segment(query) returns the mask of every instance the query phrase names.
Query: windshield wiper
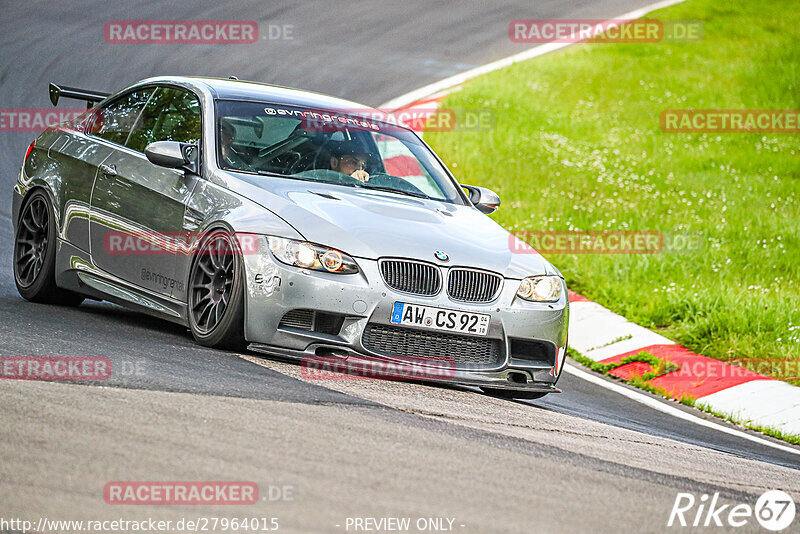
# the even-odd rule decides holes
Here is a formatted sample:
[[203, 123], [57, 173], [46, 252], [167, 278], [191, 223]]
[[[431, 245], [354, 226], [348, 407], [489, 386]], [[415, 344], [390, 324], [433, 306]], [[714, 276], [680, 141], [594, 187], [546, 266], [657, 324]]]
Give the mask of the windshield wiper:
[[303, 177], [296, 175], [280, 175], [270, 171], [258, 170], [256, 174], [264, 176], [271, 176], [311, 182], [329, 185], [339, 185], [343, 186], [375, 190], [396, 193], [423, 199], [430, 199], [432, 198], [422, 193], [397, 189], [386, 186], [379, 186], [357, 183], [353, 184], [332, 182], [331, 181], [319, 180], [307, 177]]
[[429, 199], [432, 198], [424, 194], [405, 190], [397, 189], [385, 186], [374, 186], [366, 184], [361, 185], [356, 185], [356, 187], [362, 188], [402, 194], [410, 196], [417, 198]]

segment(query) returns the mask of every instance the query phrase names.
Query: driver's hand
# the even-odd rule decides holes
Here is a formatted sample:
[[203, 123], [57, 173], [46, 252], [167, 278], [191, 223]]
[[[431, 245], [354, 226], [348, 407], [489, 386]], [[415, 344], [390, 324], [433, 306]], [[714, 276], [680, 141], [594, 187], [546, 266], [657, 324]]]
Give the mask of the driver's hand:
[[365, 183], [369, 180], [370, 176], [366, 171], [359, 169], [350, 174], [352, 175], [350, 176], [360, 181]]

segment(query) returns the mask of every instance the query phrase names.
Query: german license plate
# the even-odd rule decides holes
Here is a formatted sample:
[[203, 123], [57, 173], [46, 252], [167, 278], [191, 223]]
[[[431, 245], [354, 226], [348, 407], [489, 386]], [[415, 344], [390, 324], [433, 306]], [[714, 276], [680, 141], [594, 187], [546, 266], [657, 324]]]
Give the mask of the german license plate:
[[490, 315], [452, 310], [440, 308], [400, 302], [395, 302], [390, 321], [395, 324], [444, 331], [481, 335], [486, 335], [490, 321]]

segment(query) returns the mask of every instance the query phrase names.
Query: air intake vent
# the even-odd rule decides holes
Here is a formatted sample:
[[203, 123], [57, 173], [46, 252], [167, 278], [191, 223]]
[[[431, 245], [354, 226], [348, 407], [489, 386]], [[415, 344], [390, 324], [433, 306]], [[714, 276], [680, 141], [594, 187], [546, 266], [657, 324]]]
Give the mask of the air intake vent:
[[310, 331], [313, 329], [314, 310], [309, 310], [297, 309], [289, 312], [284, 315], [279, 324], [279, 328], [284, 327], [293, 328]]
[[447, 290], [450, 297], [455, 300], [475, 303], [492, 301], [497, 297], [502, 283], [502, 277], [498, 274], [470, 269], [460, 268], [454, 268], [450, 270]]
[[373, 352], [400, 359], [404, 358], [425, 359], [433, 361], [440, 360], [454, 362], [457, 368], [480, 369], [495, 368], [503, 364], [504, 359], [501, 339], [460, 335], [455, 334], [423, 331], [374, 323], [368, 323], [362, 337], [362, 343], [365, 348]]
[[342, 327], [346, 315], [316, 311], [305, 309], [297, 309], [288, 312], [283, 316], [278, 326], [280, 328], [288, 328], [332, 335], [338, 335]]
[[426, 296], [432, 296], [438, 294], [441, 288], [441, 277], [439, 268], [433, 265], [425, 263], [405, 260], [380, 260], [380, 271], [385, 283], [390, 287], [399, 291], [409, 293]]
[[552, 342], [542, 340], [510, 338], [510, 347], [512, 363], [528, 363], [532, 364], [553, 366], [555, 363], [557, 348]]

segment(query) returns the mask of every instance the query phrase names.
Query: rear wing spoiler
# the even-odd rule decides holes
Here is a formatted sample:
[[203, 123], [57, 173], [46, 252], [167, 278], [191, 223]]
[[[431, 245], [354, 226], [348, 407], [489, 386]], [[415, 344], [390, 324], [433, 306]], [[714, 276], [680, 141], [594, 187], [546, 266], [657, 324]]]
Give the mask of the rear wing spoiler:
[[87, 102], [87, 109], [92, 107], [96, 103], [101, 101], [110, 95], [110, 93], [106, 93], [69, 87], [61, 86], [54, 83], [49, 83], [49, 94], [52, 104], [56, 106], [60, 98], [70, 98], [79, 100], [83, 100]]

